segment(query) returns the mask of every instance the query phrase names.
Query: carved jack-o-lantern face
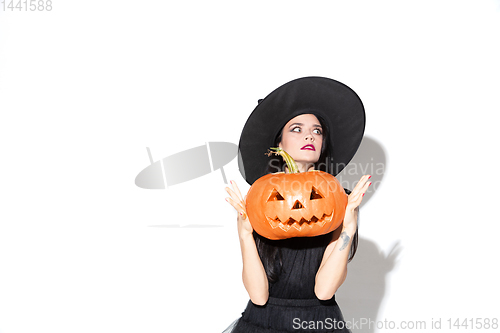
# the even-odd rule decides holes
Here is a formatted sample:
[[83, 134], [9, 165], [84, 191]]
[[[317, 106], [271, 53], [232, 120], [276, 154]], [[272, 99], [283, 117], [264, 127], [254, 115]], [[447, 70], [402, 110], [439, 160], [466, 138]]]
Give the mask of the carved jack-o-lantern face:
[[322, 235], [330, 232], [339, 227], [343, 220], [347, 203], [347, 196], [344, 190], [336, 178], [329, 174], [321, 171], [310, 171], [301, 173], [280, 173], [265, 175], [254, 182], [247, 195], [246, 202], [247, 213], [254, 230], [262, 236], [271, 239], [284, 239], [294, 237], [308, 237]]

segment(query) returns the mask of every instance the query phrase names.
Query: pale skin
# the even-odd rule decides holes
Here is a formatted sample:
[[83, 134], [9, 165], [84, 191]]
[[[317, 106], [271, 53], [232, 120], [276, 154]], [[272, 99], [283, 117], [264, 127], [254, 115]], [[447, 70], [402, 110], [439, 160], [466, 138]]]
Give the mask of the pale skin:
[[[363, 175], [349, 196], [343, 223], [338, 229], [334, 231], [332, 239], [325, 250], [320, 266], [316, 274], [314, 291], [317, 298], [321, 300], [330, 300], [345, 280], [347, 275], [347, 265], [350, 246], [357, 227], [358, 208], [366, 191], [371, 184], [368, 180], [371, 176]], [[235, 182], [231, 181], [232, 189], [225, 187], [230, 196], [226, 200], [237, 210], [237, 226], [243, 263], [242, 279], [251, 301], [257, 305], [264, 305], [267, 301], [269, 296], [267, 276], [259, 256], [252, 233], [253, 229], [246, 212], [244, 199]], [[312, 164], [319, 160], [323, 140], [320, 122], [311, 114], [303, 114], [292, 119], [284, 126], [279, 146], [289, 153], [296, 162], [300, 171], [304, 172], [312, 168]]]

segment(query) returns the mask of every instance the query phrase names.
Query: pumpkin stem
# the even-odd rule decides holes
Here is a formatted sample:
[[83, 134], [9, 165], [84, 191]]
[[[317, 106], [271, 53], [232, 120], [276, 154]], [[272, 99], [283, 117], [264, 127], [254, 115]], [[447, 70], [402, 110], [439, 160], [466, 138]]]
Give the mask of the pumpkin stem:
[[300, 172], [296, 163], [290, 155], [285, 151], [281, 148], [277, 147], [271, 147], [266, 156], [270, 156], [271, 154], [280, 155], [284, 160], [289, 170], [289, 173], [298, 173]]

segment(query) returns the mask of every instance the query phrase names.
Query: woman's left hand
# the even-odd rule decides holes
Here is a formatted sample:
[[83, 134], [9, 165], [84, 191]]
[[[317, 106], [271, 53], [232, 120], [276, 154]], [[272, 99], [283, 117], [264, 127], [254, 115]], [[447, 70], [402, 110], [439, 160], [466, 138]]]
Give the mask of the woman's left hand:
[[364, 175], [357, 184], [348, 197], [348, 201], [344, 218], [343, 226], [345, 231], [345, 229], [350, 230], [353, 234], [356, 230], [357, 226], [357, 222], [358, 208], [361, 203], [363, 197], [368, 188], [372, 183], [367, 181], [372, 175]]

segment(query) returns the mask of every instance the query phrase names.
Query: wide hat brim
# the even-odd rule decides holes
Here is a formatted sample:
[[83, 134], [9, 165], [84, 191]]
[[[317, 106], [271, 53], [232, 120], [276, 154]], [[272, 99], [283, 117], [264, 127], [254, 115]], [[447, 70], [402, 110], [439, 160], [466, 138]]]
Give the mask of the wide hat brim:
[[249, 117], [242, 131], [239, 143], [239, 168], [242, 175], [249, 184], [251, 184], [266, 173], [267, 166], [270, 162], [270, 158], [265, 153], [274, 145], [274, 141], [281, 130], [289, 120], [300, 114], [313, 114], [322, 118], [329, 133], [329, 154], [332, 161], [328, 161], [333, 167], [328, 170], [334, 177], [350, 162], [359, 147], [363, 137], [365, 126], [365, 113], [363, 105], [359, 97], [351, 88], [340, 82], [325, 77], [304, 77], [289, 82], [276, 89], [260, 101]]

